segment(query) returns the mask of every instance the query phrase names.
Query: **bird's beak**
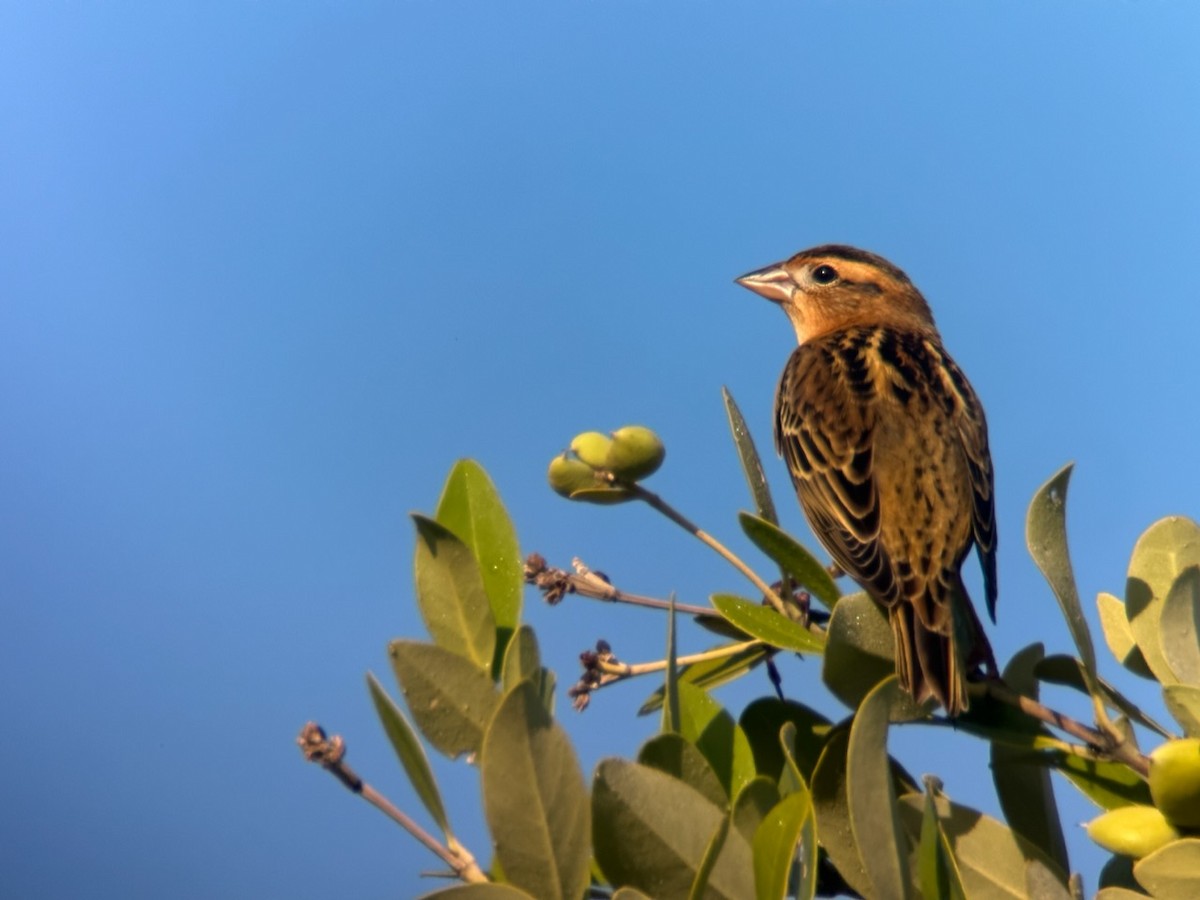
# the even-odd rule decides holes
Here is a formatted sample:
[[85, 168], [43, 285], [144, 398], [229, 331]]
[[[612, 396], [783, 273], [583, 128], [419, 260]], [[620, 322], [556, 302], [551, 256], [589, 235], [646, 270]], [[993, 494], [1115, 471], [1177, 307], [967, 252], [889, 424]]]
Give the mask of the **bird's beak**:
[[780, 265], [776, 264], [749, 273], [736, 279], [736, 283], [776, 303], [783, 303], [791, 300], [796, 289], [795, 283], [788, 272]]

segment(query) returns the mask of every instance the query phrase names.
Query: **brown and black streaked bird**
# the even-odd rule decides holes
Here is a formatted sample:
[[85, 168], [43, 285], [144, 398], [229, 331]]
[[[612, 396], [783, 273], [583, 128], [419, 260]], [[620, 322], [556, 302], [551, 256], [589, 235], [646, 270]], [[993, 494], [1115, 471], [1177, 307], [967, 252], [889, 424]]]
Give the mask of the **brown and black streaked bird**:
[[819, 246], [737, 279], [738, 283], [782, 306], [800, 341], [783, 371], [775, 401], [775, 439], [809, 523], [838, 566], [860, 584], [888, 613], [894, 637], [899, 684], [919, 702], [934, 697], [952, 717], [968, 709], [967, 678], [983, 663], [995, 675], [992, 650], [962, 582], [960, 567], [974, 544], [981, 564], [988, 611], [994, 622], [997, 593], [993, 473], [983, 409], [965, 375], [946, 352], [925, 299], [904, 272], [877, 255], [847, 246]]

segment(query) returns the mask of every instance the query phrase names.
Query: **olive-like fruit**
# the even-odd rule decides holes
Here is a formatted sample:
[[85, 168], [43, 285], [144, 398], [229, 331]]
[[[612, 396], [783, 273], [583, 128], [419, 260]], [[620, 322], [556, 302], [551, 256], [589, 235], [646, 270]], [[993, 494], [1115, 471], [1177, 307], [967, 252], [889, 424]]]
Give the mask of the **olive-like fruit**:
[[582, 462], [594, 469], [601, 469], [606, 467], [608, 457], [613, 441], [609, 436], [599, 432], [591, 431], [579, 434], [571, 442], [570, 449]]
[[665, 448], [660, 438], [649, 428], [634, 425], [623, 427], [613, 432], [611, 446], [608, 451], [606, 467], [619, 479], [631, 482], [647, 477], [660, 467], [665, 457]]
[[547, 477], [550, 485], [555, 492], [565, 497], [570, 497], [577, 491], [597, 487], [594, 470], [582, 461], [572, 458], [565, 453], [551, 460], [548, 468]]
[[1188, 738], [1166, 742], [1150, 753], [1149, 786], [1155, 805], [1174, 826], [1189, 829], [1200, 829], [1200, 738]]
[[1086, 825], [1087, 835], [1098, 845], [1111, 852], [1135, 858], [1141, 858], [1182, 836], [1157, 807], [1142, 805], [1132, 805], [1109, 810]]

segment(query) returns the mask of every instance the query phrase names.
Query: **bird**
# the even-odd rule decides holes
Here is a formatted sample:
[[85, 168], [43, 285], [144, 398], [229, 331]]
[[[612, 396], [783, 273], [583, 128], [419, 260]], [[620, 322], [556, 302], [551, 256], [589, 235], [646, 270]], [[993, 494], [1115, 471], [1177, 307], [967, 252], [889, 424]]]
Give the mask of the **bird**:
[[992, 649], [962, 580], [961, 568], [973, 545], [977, 552], [989, 616], [994, 624], [997, 589], [994, 475], [983, 408], [969, 381], [944, 348], [927, 301], [905, 273], [881, 256], [848, 245], [828, 244], [801, 251], [785, 261], [750, 272], [735, 282], [783, 307], [799, 340], [779, 380], [774, 407], [775, 446], [787, 465], [798, 499], [812, 530], [840, 570], [854, 579], [887, 613], [893, 634], [898, 684], [920, 704], [932, 698], [953, 718], [969, 709], [967, 682], [985, 665], [991, 678], [997, 672]]

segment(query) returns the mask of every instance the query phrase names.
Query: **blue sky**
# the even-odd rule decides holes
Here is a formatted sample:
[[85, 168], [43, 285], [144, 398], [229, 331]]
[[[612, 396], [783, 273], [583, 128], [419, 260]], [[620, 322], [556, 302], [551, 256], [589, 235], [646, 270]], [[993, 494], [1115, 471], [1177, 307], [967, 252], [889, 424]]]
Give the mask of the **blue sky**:
[[[880, 252], [907, 270], [929, 298], [948, 346], [973, 381], [989, 413], [999, 501], [1001, 599], [992, 641], [1002, 660], [1035, 638], [1057, 653], [1072, 646], [1055, 604], [1023, 549], [1024, 510], [1034, 490], [1067, 460], [1076, 460], [1068, 520], [1081, 593], [1090, 612], [1098, 589], [1121, 593], [1129, 552], [1140, 531], [1165, 514], [1199, 515], [1195, 258], [1200, 242], [1200, 10], [1183, 2], [1007, 4], [576, 2], [552, 3], [5, 4], [0, 11], [0, 665], [8, 739], [0, 742], [0, 834], [7, 890], [15, 897], [401, 897], [429, 888], [415, 876], [437, 860], [299, 758], [292, 737], [310, 717], [346, 736], [355, 768], [408, 809], [417, 809], [371, 711], [362, 673], [374, 669], [390, 687], [386, 640], [423, 633], [412, 602], [410, 510], [431, 510], [454, 459], [480, 459], [510, 506], [523, 547], [564, 565], [577, 554], [630, 590], [701, 603], [712, 591], [748, 591], [733, 571], [649, 510], [570, 505], [544, 486], [544, 465], [577, 431], [645, 422], [665, 437], [669, 462], [649, 484], [742, 552], [734, 513], [749, 505], [725, 427], [719, 388], [731, 389], [767, 451], [774, 384], [795, 339], [780, 312], [732, 283], [734, 277], [818, 242], [849, 242]], [[662, 624], [654, 614], [573, 601], [551, 610], [529, 593], [526, 613], [562, 683], [574, 680], [576, 654], [603, 635], [631, 661], [661, 653]], [[995, 812], [982, 743], [910, 728], [894, 744], [911, 770], [938, 772], [950, 796]], [[632, 716], [651, 684], [613, 689], [582, 716], [562, 713], [588, 772], [603, 755], [632, 753], [655, 723]], [[487, 859], [473, 771], [450, 763], [438, 767], [463, 839]], [[809, 661], [784, 665], [785, 689], [838, 716]], [[807, 535], [778, 460], [768, 460], [785, 524]], [[1103, 856], [1071, 828], [1072, 863], [1093, 879]], [[769, 687], [755, 677], [719, 696], [734, 710]], [[1063, 782], [1057, 789], [1068, 824], [1093, 813]], [[1130, 692], [1157, 713], [1157, 694], [1147, 682]], [[1103, 673], [1129, 684], [1102, 648]], [[682, 649], [708, 644], [689, 626]]]

